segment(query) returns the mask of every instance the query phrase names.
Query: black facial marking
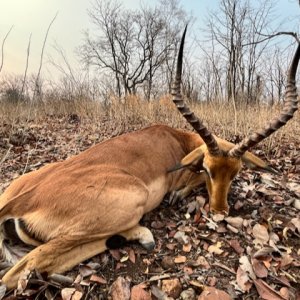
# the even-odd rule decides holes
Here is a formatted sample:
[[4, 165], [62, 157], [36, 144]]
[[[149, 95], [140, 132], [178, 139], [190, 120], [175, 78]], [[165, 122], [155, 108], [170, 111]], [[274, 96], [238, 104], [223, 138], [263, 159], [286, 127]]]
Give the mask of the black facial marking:
[[119, 235], [113, 235], [113, 236], [107, 239], [106, 243], [106, 247], [109, 249], [117, 249], [124, 246], [126, 244], [127, 240], [123, 236]]

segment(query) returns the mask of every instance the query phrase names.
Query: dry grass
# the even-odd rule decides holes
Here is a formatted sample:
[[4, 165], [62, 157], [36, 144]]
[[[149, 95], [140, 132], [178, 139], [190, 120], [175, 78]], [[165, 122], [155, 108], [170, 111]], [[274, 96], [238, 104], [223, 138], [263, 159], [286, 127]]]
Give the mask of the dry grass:
[[[191, 128], [176, 109], [169, 96], [165, 96], [155, 101], [148, 102], [137, 97], [129, 97], [122, 101], [113, 97], [112, 96], [110, 105], [104, 107], [102, 103], [82, 100], [69, 102], [65, 101], [54, 100], [36, 103], [26, 103], [10, 104], [4, 101], [0, 107], [0, 133], [4, 130], [3, 124], [7, 124], [11, 131], [16, 130], [21, 123], [23, 127], [28, 121], [38, 122], [50, 116], [54, 118], [76, 114], [86, 121], [91, 121], [96, 123], [104, 119], [114, 120], [116, 127], [126, 124], [134, 124], [146, 126], [151, 124], [160, 123], [168, 124], [173, 127], [186, 128]], [[279, 107], [259, 106], [237, 107], [236, 118], [235, 117], [233, 106], [229, 103], [189, 103], [191, 108], [205, 123], [214, 133], [223, 138], [233, 141], [237, 141], [257, 129], [262, 127], [273, 117], [277, 115], [280, 109]], [[268, 152], [274, 153], [279, 149], [281, 144], [288, 143], [291, 139], [299, 141], [300, 131], [300, 115], [298, 111], [294, 118], [285, 126], [270, 137], [259, 146]]]

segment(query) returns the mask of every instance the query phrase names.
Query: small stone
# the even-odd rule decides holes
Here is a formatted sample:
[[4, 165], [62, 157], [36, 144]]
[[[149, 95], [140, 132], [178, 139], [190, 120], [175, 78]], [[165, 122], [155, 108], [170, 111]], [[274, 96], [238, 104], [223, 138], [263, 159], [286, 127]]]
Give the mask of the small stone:
[[195, 300], [196, 298], [196, 294], [194, 289], [190, 288], [189, 289], [182, 291], [181, 295], [180, 293], [180, 298], [183, 300]]
[[182, 286], [178, 278], [174, 278], [176, 279], [167, 279], [162, 281], [162, 291], [163, 291], [169, 296], [175, 299], [179, 297], [179, 296], [182, 291]]

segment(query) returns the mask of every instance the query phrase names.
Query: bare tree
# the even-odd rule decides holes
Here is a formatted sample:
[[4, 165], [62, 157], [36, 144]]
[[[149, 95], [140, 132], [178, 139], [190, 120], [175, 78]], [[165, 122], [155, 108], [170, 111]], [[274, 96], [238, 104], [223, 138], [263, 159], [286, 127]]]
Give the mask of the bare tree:
[[226, 93], [225, 97], [230, 100], [236, 103], [238, 99], [247, 103], [258, 102], [261, 89], [262, 80], [260, 67], [269, 39], [264, 43], [260, 43], [261, 38], [261, 32], [270, 30], [273, 2], [272, 0], [263, 1], [251, 6], [250, 2], [246, 0], [221, 0], [219, 12], [213, 12], [209, 15], [207, 31], [213, 44], [214, 52], [210, 57], [222, 57], [226, 70], [224, 81], [227, 84], [225, 89]]
[[[174, 28], [170, 27], [169, 17], [164, 14], [170, 11], [164, 5], [166, 5], [163, 1], [157, 6], [153, 8], [146, 5], [141, 6], [139, 10], [125, 10], [118, 2], [105, 0], [106, 1], [95, 0], [93, 9], [88, 12], [92, 22], [96, 27], [98, 34], [86, 32], [84, 44], [79, 48], [79, 53], [84, 63], [113, 73], [115, 78], [116, 88], [116, 92], [118, 96], [129, 94], [136, 94], [140, 88], [142, 89], [147, 99], [151, 97], [156, 75], [162, 74], [163, 65], [167, 65], [170, 57], [175, 57], [174, 52], [177, 48], [174, 44], [174, 35], [178, 36], [180, 31], [176, 32]], [[173, 0], [171, 2], [178, 11], [181, 9], [177, 7], [177, 1]], [[183, 18], [180, 22], [184, 22]]]

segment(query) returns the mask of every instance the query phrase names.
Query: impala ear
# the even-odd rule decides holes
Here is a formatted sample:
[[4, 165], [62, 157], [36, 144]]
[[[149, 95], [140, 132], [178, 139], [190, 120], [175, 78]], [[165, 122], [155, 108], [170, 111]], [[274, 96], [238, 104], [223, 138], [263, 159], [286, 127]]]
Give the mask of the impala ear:
[[202, 169], [202, 163], [204, 155], [204, 153], [202, 147], [198, 147], [183, 158], [180, 163], [176, 164], [173, 168], [169, 169], [168, 172], [172, 172], [177, 170], [185, 168], [189, 168], [192, 171], [196, 172]]
[[248, 167], [252, 169], [261, 171], [268, 172], [278, 175], [281, 173], [274, 168], [265, 163], [265, 162], [255, 155], [249, 152], [245, 152], [242, 157], [242, 160], [247, 166]]

